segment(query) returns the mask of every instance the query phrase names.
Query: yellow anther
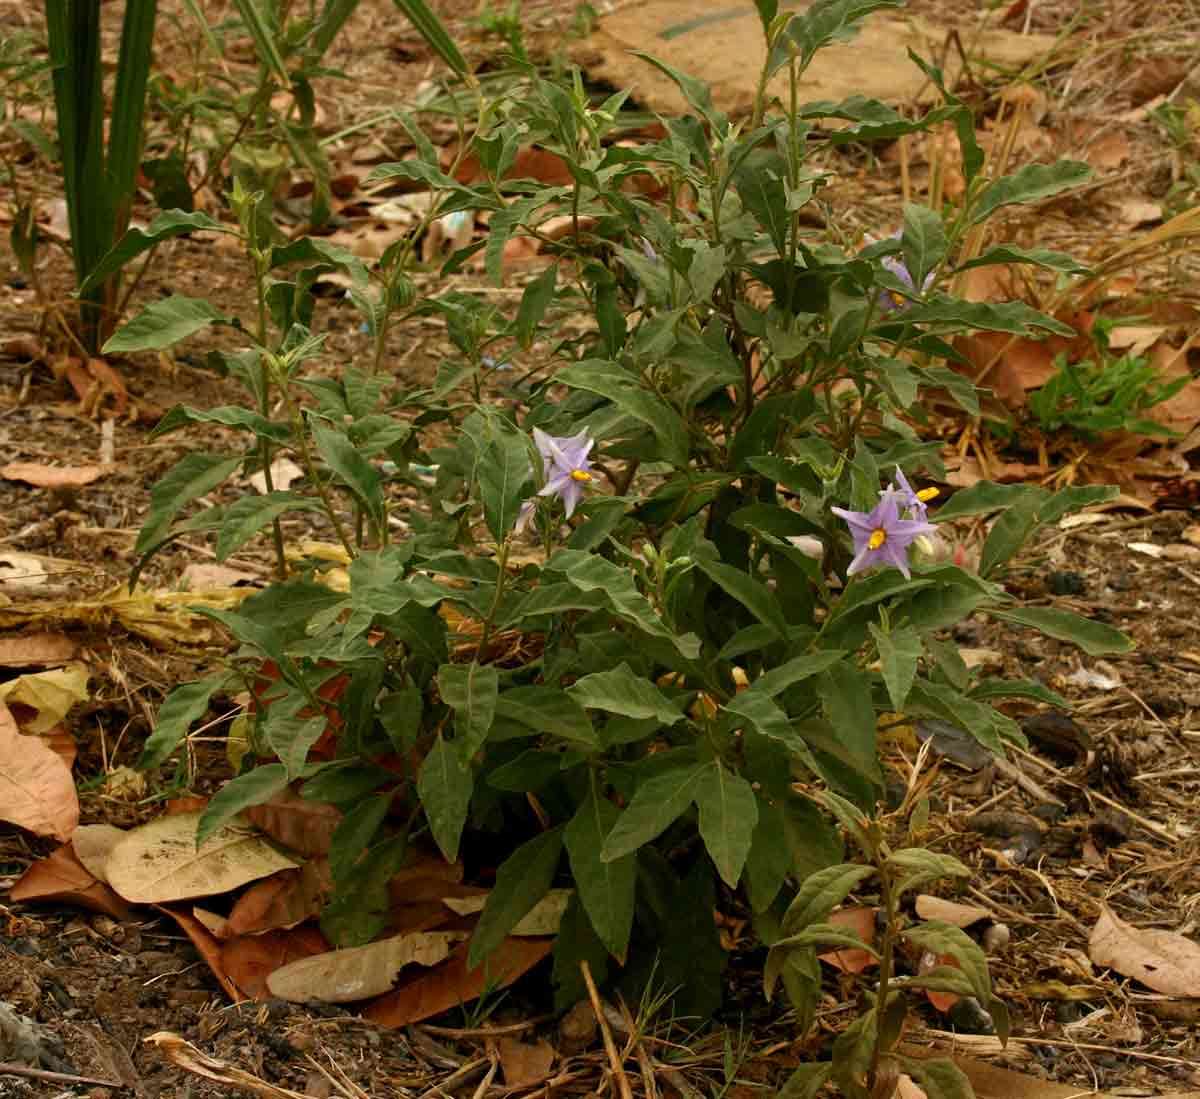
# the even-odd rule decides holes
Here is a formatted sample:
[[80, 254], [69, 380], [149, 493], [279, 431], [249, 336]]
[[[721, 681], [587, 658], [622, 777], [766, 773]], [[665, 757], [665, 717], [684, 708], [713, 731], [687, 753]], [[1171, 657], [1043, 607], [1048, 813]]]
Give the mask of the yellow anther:
[[883, 546], [887, 540], [887, 535], [885, 530], [881, 528], [877, 528], [871, 534], [867, 542], [868, 549], [876, 550]]
[[917, 499], [923, 502], [926, 502], [935, 499], [939, 494], [939, 489], [935, 487], [930, 487], [921, 490], [916, 493]]
[[570, 476], [575, 482], [587, 483], [593, 480], [592, 475], [587, 471], [579, 469], [571, 470]]

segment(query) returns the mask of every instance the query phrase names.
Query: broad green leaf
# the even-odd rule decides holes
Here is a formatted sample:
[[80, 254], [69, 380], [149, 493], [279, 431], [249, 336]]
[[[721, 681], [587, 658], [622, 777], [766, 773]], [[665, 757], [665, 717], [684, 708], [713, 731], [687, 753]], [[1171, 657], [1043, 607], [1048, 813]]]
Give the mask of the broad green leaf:
[[511, 534], [520, 512], [524, 487], [532, 475], [529, 453], [524, 437], [513, 431], [500, 432], [487, 446], [477, 469], [478, 484], [488, 528], [496, 542], [501, 542]]
[[1025, 249], [1006, 244], [990, 248], [979, 256], [956, 267], [955, 271], [965, 271], [972, 268], [998, 264], [1029, 264], [1062, 273], [1085, 275], [1091, 270], [1068, 255], [1045, 249]]
[[555, 939], [553, 953], [552, 979], [554, 986], [554, 1012], [565, 1012], [573, 1005], [588, 998], [588, 989], [581, 972], [581, 963], [586, 962], [595, 982], [599, 985], [606, 983], [609, 971], [609, 952], [597, 934], [577, 892], [570, 896]]
[[353, 869], [367, 851], [386, 818], [391, 798], [385, 794], [362, 798], [358, 803], [348, 808], [336, 829], [331, 840], [329, 855], [330, 869], [336, 882], [345, 882]]
[[136, 542], [135, 553], [142, 554], [158, 544], [166, 534], [173, 519], [185, 506], [220, 485], [241, 465], [241, 459], [201, 453], [190, 453], [183, 458], [151, 488], [149, 513]]
[[433, 838], [448, 862], [457, 861], [460, 840], [473, 790], [474, 779], [472, 771], [461, 764], [459, 753], [440, 734], [424, 759], [418, 778], [418, 791]]
[[266, 439], [274, 443], [287, 443], [291, 437], [291, 429], [287, 424], [271, 421], [254, 411], [238, 406], [223, 406], [208, 410], [201, 410], [182, 405], [175, 405], [155, 426], [149, 437], [156, 438], [193, 423], [214, 423], [250, 431], [257, 437]]
[[952, 856], [920, 848], [907, 848], [893, 852], [886, 862], [889, 868], [903, 873], [896, 886], [898, 895], [931, 882], [947, 878], [970, 878], [970, 871], [957, 859]]
[[1001, 566], [1006, 564], [1020, 551], [1039, 525], [1038, 512], [1043, 499], [1031, 493], [1019, 498], [993, 522], [980, 553], [979, 574], [984, 577], [992, 577]]
[[140, 770], [148, 770], [156, 767], [166, 760], [186, 736], [192, 723], [204, 716], [213, 695], [225, 688], [229, 681], [228, 675], [221, 673], [204, 679], [182, 684], [173, 688], [159, 707], [153, 731], [144, 744], [136, 766]]
[[848, 655], [842, 650], [831, 649], [811, 652], [787, 661], [773, 668], [756, 678], [745, 692], [772, 698], [792, 686], [827, 670], [844, 659]]
[[445, 664], [438, 670], [438, 687], [442, 698], [455, 712], [455, 746], [465, 767], [483, 745], [494, 721], [499, 689], [499, 672], [493, 665], [480, 665], [474, 662], [466, 665]]
[[657, 686], [632, 671], [627, 663], [623, 662], [614, 669], [583, 676], [567, 689], [569, 696], [579, 705], [587, 709], [597, 709], [636, 719], [654, 719], [669, 727], [685, 716]]
[[279, 666], [285, 675], [295, 679], [295, 662], [291, 660], [285, 651], [285, 633], [277, 623], [263, 623], [241, 613], [223, 610], [209, 606], [198, 605], [191, 608], [192, 612], [221, 623], [239, 642], [256, 648]]
[[787, 166], [782, 156], [775, 151], [758, 154], [747, 159], [734, 174], [734, 183], [742, 203], [767, 233], [777, 252], [782, 255], [786, 253], [791, 218], [784, 181], [787, 177]]
[[558, 270], [558, 264], [553, 264], [545, 271], [530, 282], [523, 292], [515, 323], [515, 331], [518, 344], [527, 351], [532, 344], [533, 338], [549, 304], [554, 300]]
[[599, 797], [593, 788], [563, 831], [573, 879], [592, 926], [610, 953], [623, 962], [627, 951], [634, 913], [637, 870], [636, 856], [632, 853], [611, 861], [602, 861], [601, 852], [607, 838], [622, 813], [608, 798]]
[[1049, 608], [1007, 608], [986, 608], [986, 613], [995, 618], [1036, 629], [1049, 636], [1075, 644], [1086, 653], [1093, 656], [1131, 652], [1136, 645], [1127, 635], [1105, 624], [1065, 611]]
[[766, 911], [774, 902], [792, 867], [792, 858], [786, 830], [786, 822], [783, 812], [777, 804], [760, 799], [758, 803], [758, 815], [744, 869], [744, 876], [752, 908], [755, 913]]
[[808, 755], [808, 749], [800, 734], [795, 730], [785, 711], [767, 696], [756, 692], [751, 688], [736, 694], [723, 704], [723, 711], [746, 720], [757, 733], [772, 740], [782, 743], [793, 753], [799, 755]]
[[520, 723], [539, 733], [545, 733], [587, 748], [595, 748], [598, 743], [594, 727], [583, 706], [563, 689], [546, 685], [530, 685], [508, 689], [499, 694], [495, 708], [496, 717]]
[[110, 276], [122, 270], [131, 260], [148, 251], [158, 243], [169, 238], [199, 230], [226, 233], [236, 232], [235, 228], [217, 221], [205, 213], [198, 211], [167, 210], [157, 215], [145, 229], [134, 228], [127, 231], [124, 235], [98, 263], [79, 287], [79, 294], [86, 294], [98, 287]]
[[959, 1066], [948, 1058], [904, 1058], [902, 1064], [905, 1070], [925, 1093], [928, 1099], [975, 1099], [975, 1092], [970, 1080]]
[[253, 536], [280, 516], [290, 511], [322, 512], [322, 508], [314, 501], [290, 492], [274, 492], [264, 495], [242, 496], [226, 509], [218, 535], [215, 551], [217, 560], [224, 561]]
[[897, 979], [897, 983], [904, 988], [911, 988], [950, 993], [960, 996], [970, 997], [974, 996], [974, 988], [968, 977], [958, 967], [947, 965], [939, 965], [916, 976]]
[[[343, 271], [350, 276], [355, 287], [365, 287], [370, 277], [366, 266], [360, 258], [349, 250], [321, 237], [305, 236], [286, 245], [272, 249], [271, 264], [272, 269], [300, 263], [321, 266], [326, 264]], [[345, 384], [349, 387], [354, 371], [347, 371]], [[364, 410], [354, 409], [356, 415], [362, 415]]]
[[1028, 164], [1011, 175], [1000, 178], [983, 190], [971, 212], [971, 224], [980, 224], [997, 210], [1007, 205], [1027, 203], [1049, 197], [1085, 183], [1092, 175], [1091, 167], [1082, 162], [1063, 160], [1050, 165]]
[[901, 242], [904, 263], [917, 293], [922, 293], [926, 277], [942, 262], [947, 253], [948, 243], [941, 217], [933, 210], [917, 204], [907, 204], [904, 213], [904, 224]]
[[926, 921], [903, 930], [902, 934], [905, 939], [922, 950], [939, 955], [948, 955], [953, 957], [970, 981], [981, 1004], [988, 1004], [991, 999], [991, 987], [986, 958], [980, 946], [963, 930], [948, 924], [935, 921]]
[[844, 827], [866, 857], [874, 858], [875, 846], [871, 839], [869, 832], [870, 822], [859, 808], [845, 798], [831, 790], [821, 790], [811, 795], [813, 799], [830, 811]]
[[716, 128], [720, 129], [719, 123], [725, 117], [715, 110], [709, 88], [704, 82], [688, 75], [665, 62], [647, 53], [632, 49], [631, 53], [652, 65], [669, 78], [679, 88], [689, 105]]
[[718, 759], [708, 763], [694, 787], [693, 796], [699, 811], [699, 831], [709, 854], [726, 884], [732, 889], [736, 888], [747, 859], [759, 812], [754, 792], [749, 782], [724, 767]]
[[233, 323], [206, 300], [176, 295], [153, 302], [119, 329], [102, 347], [104, 355], [166, 348], [215, 323], [228, 324]]
[[950, 499], [940, 507], [934, 516], [935, 521], [942, 522], [952, 519], [984, 514], [1009, 507], [1032, 493], [1044, 495], [1044, 491], [1031, 486], [1017, 484], [1006, 485], [985, 481], [981, 481], [969, 487], [956, 491]]
[[802, 1065], [793, 1071], [778, 1093], [777, 1099], [814, 1099], [829, 1079], [833, 1065], [827, 1061], [814, 1061]]
[[329, 726], [329, 718], [323, 713], [313, 714], [307, 694], [299, 689], [292, 689], [282, 698], [274, 699], [265, 714], [263, 729], [267, 743], [285, 767], [290, 780], [299, 777], [307, 759], [308, 752]]
[[789, 51], [784, 51], [782, 60], [776, 61], [775, 55], [786, 45], [791, 45], [798, 51], [801, 70], [805, 69], [817, 52], [836, 40], [842, 40], [866, 16], [878, 10], [901, 7], [900, 0], [818, 0], [790, 20], [782, 37], [787, 41], [780, 44], [772, 54], [772, 72], [784, 63]]
[[782, 638], [787, 637], [788, 625], [775, 596], [763, 583], [742, 570], [726, 563], [694, 557], [694, 565], [730, 596], [747, 608], [762, 623], [770, 627]]
[[813, 924], [825, 921], [834, 908], [843, 902], [857, 886], [875, 873], [874, 867], [850, 864], [841, 864], [818, 871], [804, 880], [785, 913], [782, 922], [783, 931], [787, 934], [794, 934]]
[[1079, 510], [1115, 499], [1119, 494], [1119, 489], [1115, 486], [1072, 486], [1055, 492], [1042, 505], [1038, 512], [1039, 523], [1046, 524], [1055, 523], [1065, 515]]
[[772, 947], [814, 947], [818, 949], [860, 949], [878, 959], [878, 953], [871, 945], [847, 928], [823, 922], [818, 922], [809, 925], [802, 931], [779, 940]]
[[309, 422], [314, 442], [322, 457], [329, 467], [363, 505], [369, 515], [380, 525], [383, 521], [385, 506], [381, 488], [379, 471], [363, 457], [344, 432], [325, 425], [311, 416]]
[[477, 968], [549, 890], [560, 859], [563, 843], [563, 828], [559, 827], [543, 833], [519, 847], [497, 870], [495, 882], [471, 939], [468, 954], [468, 968]]
[[901, 712], [916, 675], [918, 661], [922, 652], [922, 642], [919, 634], [909, 626], [885, 632], [874, 622], [870, 622], [869, 628], [879, 652], [882, 676], [894, 709]]
[[877, 720], [873, 703], [870, 678], [851, 663], [844, 661], [823, 672], [818, 682], [818, 690], [830, 723], [834, 730], [838, 741], [858, 772], [878, 783], [880, 777], [876, 745]]
[[286, 788], [289, 780], [286, 768], [281, 764], [265, 764], [228, 782], [211, 798], [198, 823], [196, 841], [198, 846], [230, 821], [244, 809], [263, 803]]
[[683, 766], [678, 766], [649, 778], [639, 786], [630, 802], [608, 834], [601, 853], [601, 861], [612, 862], [632, 853], [654, 840], [685, 812], [692, 802], [695, 788], [710, 763], [696, 763]]
[[884, 318], [879, 324], [890, 324], [944, 326], [951, 330], [968, 329], [999, 332], [1025, 336], [1036, 336], [1040, 330], [1070, 338], [1076, 334], [1073, 328], [1019, 301], [996, 303], [963, 301], [938, 293], [931, 293], [925, 302], [916, 304], [899, 314], [895, 321]]

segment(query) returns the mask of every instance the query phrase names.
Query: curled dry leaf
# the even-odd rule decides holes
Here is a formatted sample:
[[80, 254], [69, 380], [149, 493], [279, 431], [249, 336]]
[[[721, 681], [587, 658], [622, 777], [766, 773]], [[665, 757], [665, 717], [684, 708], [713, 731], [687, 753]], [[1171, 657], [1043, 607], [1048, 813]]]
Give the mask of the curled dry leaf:
[[[514, 926], [510, 934], [519, 937], [534, 937], [557, 934], [559, 927], [573, 891], [569, 889], [552, 889]], [[468, 915], [482, 911], [488, 899], [486, 894], [466, 897], [443, 896], [442, 903], [459, 915]]]
[[73, 706], [88, 699], [88, 669], [83, 663], [73, 663], [64, 667], [23, 675], [0, 685], [0, 700], [12, 709], [24, 732], [42, 734], [62, 722]]
[[176, 1066], [194, 1075], [220, 1083], [226, 1087], [264, 1099], [307, 1099], [306, 1094], [271, 1084], [247, 1071], [219, 1060], [204, 1053], [177, 1034], [163, 1031], [149, 1036], [144, 1041], [156, 1047], [165, 1059]]
[[285, 847], [308, 858], [328, 855], [333, 834], [342, 818], [341, 812], [333, 806], [322, 802], [306, 799], [288, 787], [264, 803], [247, 809], [244, 815], [267, 835]]
[[0, 638], [0, 667], [17, 668], [50, 667], [63, 665], [73, 660], [79, 649], [78, 643], [63, 634], [44, 632], [22, 634], [6, 638]]
[[35, 555], [13, 552], [0, 553], [0, 590], [12, 590], [36, 588], [47, 583], [49, 571], [42, 559]]
[[498, 946], [483, 964], [472, 970], [467, 968], [468, 942], [461, 943], [446, 961], [434, 969], [408, 978], [402, 978], [398, 987], [365, 1005], [364, 1016], [381, 1025], [393, 1028], [405, 1026], [475, 1000], [487, 989], [495, 991], [507, 987], [531, 969], [551, 952], [553, 941], [549, 939], [528, 939], [508, 937]]
[[60, 757], [68, 769], [72, 768], [78, 754], [78, 747], [72, 734], [61, 723], [44, 733], [40, 734], [39, 738], [53, 751]]
[[79, 805], [71, 770], [57, 753], [38, 737], [23, 735], [7, 707], [0, 703], [0, 819], [27, 829], [38, 835], [50, 836], [66, 842], [79, 822]]
[[293, 1002], [350, 1003], [375, 997], [389, 991], [402, 968], [410, 965], [433, 966], [447, 959], [454, 944], [465, 937], [465, 933], [434, 931], [401, 935], [358, 947], [337, 950], [292, 962], [272, 972], [267, 978], [267, 986], [273, 996]]
[[965, 928], [986, 919], [994, 920], [994, 915], [989, 911], [981, 907], [961, 904], [926, 894], [917, 895], [915, 903], [916, 914], [922, 919], [939, 921], [960, 928]]
[[226, 941], [221, 948], [220, 966], [243, 992], [258, 1003], [268, 1000], [272, 997], [267, 985], [267, 978], [274, 971], [297, 960], [324, 953], [330, 950], [330, 945], [318, 929], [310, 924], [287, 931], [272, 931], [259, 935], [236, 938]]
[[78, 826], [72, 835], [72, 846], [78, 859], [95, 878], [107, 884], [107, 865], [108, 857], [112, 849], [126, 834], [124, 830], [108, 824], [91, 824]]
[[212, 836], [198, 849], [195, 840], [200, 813], [185, 813], [164, 817], [130, 831], [111, 851], [107, 866], [110, 885], [127, 900], [142, 903], [159, 903], [220, 894], [298, 864], [275, 848], [258, 830], [239, 817]]
[[39, 488], [66, 489], [82, 487], [95, 481], [111, 470], [103, 466], [94, 465], [58, 467], [30, 462], [12, 462], [0, 468], [0, 477], [9, 480], [22, 482]]
[[234, 1003], [240, 1002], [248, 997], [231, 977], [223, 966], [221, 945], [204, 924], [190, 913], [161, 905], [155, 905], [158, 910], [171, 917], [185, 933], [226, 993]]
[[[827, 920], [831, 925], [849, 930], [868, 943], [873, 943], [875, 936], [875, 924], [877, 909], [873, 907], [850, 907], [834, 911]], [[850, 974], [860, 973], [879, 964], [876, 958], [866, 950], [851, 948], [844, 948], [818, 955], [819, 959], [837, 969]]]
[[332, 889], [332, 880], [328, 859], [311, 859], [299, 869], [283, 871], [253, 885], [238, 898], [228, 918], [227, 931], [229, 936], [259, 933], [270, 930], [291, 928], [320, 913]]
[[1137, 928], [1120, 919], [1106, 906], [1102, 906], [1101, 913], [1089, 939], [1088, 954], [1096, 965], [1108, 967], [1125, 976], [1134, 978], [1155, 991], [1174, 997], [1200, 997], [1200, 944], [1178, 933], [1152, 928]]
[[72, 904], [125, 921], [131, 919], [131, 911], [122, 899], [86, 868], [68, 843], [57, 849], [48, 856], [33, 863], [11, 888], [9, 896], [15, 901], [58, 901]]

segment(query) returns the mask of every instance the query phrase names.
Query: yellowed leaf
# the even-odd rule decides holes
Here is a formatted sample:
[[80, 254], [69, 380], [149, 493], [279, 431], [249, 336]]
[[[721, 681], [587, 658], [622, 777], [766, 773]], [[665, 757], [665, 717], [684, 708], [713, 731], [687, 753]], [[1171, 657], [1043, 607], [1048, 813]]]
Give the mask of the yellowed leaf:
[[1166, 930], [1134, 927], [1119, 918], [1106, 906], [1102, 906], [1100, 915], [1089, 939], [1088, 953], [1094, 963], [1135, 979], [1157, 992], [1176, 997], [1200, 997], [1200, 944], [1183, 935]]
[[367, 999], [389, 991], [401, 969], [409, 965], [434, 966], [448, 957], [454, 944], [466, 938], [466, 933], [429, 931], [400, 935], [363, 946], [333, 951], [294, 961], [274, 971], [267, 977], [267, 986], [273, 996], [293, 1002], [347, 1003]]
[[35, 487], [58, 489], [83, 487], [110, 472], [110, 468], [98, 465], [56, 467], [34, 462], [12, 462], [0, 468], [0, 477], [29, 484]]
[[0, 703], [0, 818], [40, 835], [51, 836], [65, 842], [69, 840], [79, 821], [79, 804], [71, 771], [59, 755], [38, 737], [23, 735], [8, 708]]
[[0, 685], [0, 700], [10, 706], [20, 705], [34, 711], [34, 716], [21, 719], [23, 731], [30, 733], [45, 733], [62, 721], [73, 706], [88, 699], [88, 669], [83, 663], [73, 663], [64, 667], [23, 675]]
[[127, 834], [124, 830], [108, 824], [88, 824], [77, 827], [72, 835], [72, 844], [77, 858], [95, 879], [107, 884], [107, 861], [113, 847]]
[[169, 815], [132, 830], [111, 850], [107, 865], [109, 884], [127, 900], [140, 903], [161, 903], [223, 893], [298, 864], [269, 843], [260, 832], [239, 816], [197, 848], [195, 841], [200, 812]]

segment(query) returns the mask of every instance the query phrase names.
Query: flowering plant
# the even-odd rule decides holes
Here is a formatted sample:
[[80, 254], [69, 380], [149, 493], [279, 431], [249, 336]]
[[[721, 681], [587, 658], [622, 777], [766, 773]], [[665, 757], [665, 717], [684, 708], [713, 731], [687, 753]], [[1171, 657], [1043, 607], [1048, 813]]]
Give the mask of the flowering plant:
[[[878, 989], [833, 1058], [796, 1086], [814, 1089], [832, 1075], [847, 1094], [865, 1098], [896, 1070], [904, 994], [929, 987], [975, 996], [1005, 1030], [977, 945], [951, 928], [904, 924], [899, 899], [916, 883], [966, 871], [947, 855], [896, 845], [876, 735], [881, 711], [953, 722], [997, 752], [1022, 736], [997, 699], [1063, 704], [1046, 686], [971, 674], [939, 635], [971, 614], [1040, 629], [1100, 653], [1128, 645], [1109, 627], [1058, 611], [1023, 608], [1003, 588], [1004, 567], [1037, 527], [1111, 493], [976, 484], [933, 511], [908, 475], [942, 473], [938, 444], [917, 435], [921, 390], [944, 389], [976, 413], [975, 388], [942, 362], [957, 331], [1056, 332], [1064, 326], [1021, 303], [971, 304], [935, 289], [945, 275], [998, 257], [1072, 271], [1068, 257], [1011, 248], [960, 259], [963, 236], [996, 208], [1062, 190], [1080, 177], [1073, 165], [987, 179], [967, 108], [952, 97], [921, 121], [859, 99], [770, 112], [765, 92], [748, 127], [731, 124], [697, 82], [648, 57], [681, 88], [695, 114], [663, 121], [666, 136], [633, 152], [609, 141], [622, 95], [596, 108], [582, 94], [530, 76], [527, 94], [491, 104], [473, 145], [490, 178], [473, 188], [442, 174], [432, 149], [375, 171], [380, 178], [419, 178], [440, 189], [442, 208], [492, 210], [485, 266], [498, 279], [505, 240], [565, 213], [575, 231], [552, 238], [553, 263], [529, 283], [512, 318], [483, 296], [453, 290], [411, 307], [442, 316], [459, 353], [427, 390], [392, 388], [381, 375], [351, 368], [335, 379], [299, 373], [321, 351], [304, 280], [271, 297], [278, 330], [228, 367], [283, 394], [286, 424], [241, 410], [173, 410], [159, 430], [212, 421], [249, 429], [255, 440], [243, 456], [191, 455], [155, 489], [142, 547], [148, 552], [181, 529], [213, 528], [221, 558], [295, 509], [319, 510], [342, 545], [344, 571], [335, 583], [327, 560], [303, 559], [235, 611], [211, 611], [243, 645], [233, 662], [252, 683], [266, 658], [278, 669], [278, 689], [253, 714], [244, 769], [210, 802], [202, 833], [291, 785], [346, 812], [331, 853], [336, 889], [322, 926], [339, 943], [367, 942], [386, 926], [386, 883], [410, 843], [431, 842], [451, 861], [481, 845], [500, 866], [469, 950], [480, 964], [556, 882], [574, 887], [554, 949], [557, 1004], [580, 996], [580, 964], [632, 996], [656, 973], [686, 1015], [715, 1010], [727, 959], [709, 915], [717, 903], [745, 905], [769, 954], [767, 988], [783, 984], [807, 1030], [820, 992], [820, 950], [848, 944], [828, 913], [871, 878], [886, 919]], [[911, 205], [901, 235], [852, 254], [805, 230], [795, 214], [827, 181], [808, 166], [807, 127], [828, 116], [842, 121], [831, 142], [882, 140], [950, 120], [962, 136], [968, 197], [953, 216]], [[240, 197], [243, 233], [264, 271], [292, 260], [346, 269], [374, 336], [382, 341], [406, 277], [395, 255], [377, 273], [316, 240], [280, 248], [254, 238], [253, 196]], [[815, 51], [886, 0], [821, 0], [797, 15], [758, 0], [770, 51], [762, 85], [782, 66], [797, 75]], [[245, 463], [261, 468], [280, 446], [304, 462], [313, 491], [242, 499], [179, 524], [179, 510]], [[142, 762], [159, 766], [229, 678], [219, 675], [171, 694]], [[974, 573], [910, 550], [950, 519], [997, 514]], [[505, 180], [519, 131], [557, 153], [571, 169], [572, 188]], [[529, 369], [514, 412], [481, 398], [499, 349]], [[959, 968], [898, 977], [900, 937], [957, 960]], [[696, 206], [654, 204], [631, 183], [649, 174]], [[587, 311], [593, 323], [559, 338], [552, 307]], [[345, 680], [331, 733], [318, 692], [335, 675]], [[947, 1092], [946, 1078], [909, 1065], [934, 1099]], [[907, 309], [880, 308], [881, 292], [903, 292]], [[151, 328], [141, 317], [124, 331], [130, 347]], [[847, 837], [863, 863], [843, 865]], [[542, 552], [529, 547], [535, 513]]]

